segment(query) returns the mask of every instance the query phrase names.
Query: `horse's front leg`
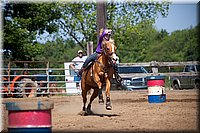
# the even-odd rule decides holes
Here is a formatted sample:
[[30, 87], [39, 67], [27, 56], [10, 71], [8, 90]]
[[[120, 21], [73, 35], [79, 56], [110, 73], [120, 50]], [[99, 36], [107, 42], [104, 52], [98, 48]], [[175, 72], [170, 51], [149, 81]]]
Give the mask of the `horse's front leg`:
[[98, 73], [94, 74], [94, 80], [96, 83], [100, 91], [102, 88], [102, 83], [100, 77], [101, 76], [104, 74], [100, 72], [101, 73]]
[[94, 80], [96, 83], [98, 87], [99, 91], [98, 90], [99, 100], [99, 104], [103, 104], [104, 103], [102, 91], [102, 85], [101, 78], [99, 78], [105, 74], [102, 72], [98, 72], [100, 73], [95, 73], [94, 76]]
[[108, 110], [112, 110], [112, 108], [110, 98], [110, 93], [111, 83], [109, 79], [110, 78], [106, 78], [106, 109]]
[[98, 93], [99, 100], [99, 104], [104, 104], [103, 93], [102, 94], [102, 89], [100, 89]]

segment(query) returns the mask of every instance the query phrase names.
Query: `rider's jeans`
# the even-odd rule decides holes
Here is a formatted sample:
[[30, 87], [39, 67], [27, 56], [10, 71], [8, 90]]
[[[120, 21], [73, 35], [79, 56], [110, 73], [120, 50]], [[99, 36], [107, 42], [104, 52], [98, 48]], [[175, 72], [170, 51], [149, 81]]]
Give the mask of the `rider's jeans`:
[[94, 62], [96, 60], [98, 53], [94, 52], [93, 54], [88, 57], [85, 61], [83, 65], [83, 68], [86, 68], [90, 62]]

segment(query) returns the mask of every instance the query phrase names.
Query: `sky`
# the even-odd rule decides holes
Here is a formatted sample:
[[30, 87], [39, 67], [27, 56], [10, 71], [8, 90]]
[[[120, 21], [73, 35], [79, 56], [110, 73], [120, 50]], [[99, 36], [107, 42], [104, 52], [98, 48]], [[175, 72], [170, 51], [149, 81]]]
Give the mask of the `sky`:
[[188, 29], [192, 26], [193, 27], [197, 25], [199, 20], [198, 19], [198, 11], [197, 2], [189, 3], [189, 2], [187, 3], [172, 3], [169, 8], [169, 12], [167, 18], [163, 18], [160, 16], [156, 21], [155, 25], [156, 29], [160, 30], [162, 29], [166, 29], [167, 32], [170, 33], [177, 30]]

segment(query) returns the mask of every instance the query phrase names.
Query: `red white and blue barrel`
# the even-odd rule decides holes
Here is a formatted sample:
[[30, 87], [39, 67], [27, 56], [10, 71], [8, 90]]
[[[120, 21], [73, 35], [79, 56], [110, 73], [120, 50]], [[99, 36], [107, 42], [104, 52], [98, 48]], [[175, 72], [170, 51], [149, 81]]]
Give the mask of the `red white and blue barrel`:
[[166, 101], [166, 97], [165, 84], [165, 77], [163, 76], [150, 76], [148, 77], [147, 78], [148, 94], [148, 102], [151, 103], [161, 103]]
[[37, 132], [51, 133], [52, 131], [52, 126], [51, 111], [53, 108], [53, 102], [45, 101], [43, 102], [39, 101], [37, 102], [10, 102], [6, 103], [6, 108], [8, 111], [8, 132], [11, 133], [39, 133]]

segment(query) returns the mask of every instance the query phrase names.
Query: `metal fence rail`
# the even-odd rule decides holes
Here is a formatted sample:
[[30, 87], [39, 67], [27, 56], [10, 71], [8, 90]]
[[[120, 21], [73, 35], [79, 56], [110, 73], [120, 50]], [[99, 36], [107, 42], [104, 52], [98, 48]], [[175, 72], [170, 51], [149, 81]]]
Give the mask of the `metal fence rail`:
[[[30, 91], [33, 90], [33, 94], [37, 96], [42, 95], [66, 94], [67, 94], [67, 88], [69, 88], [72, 86], [66, 86], [66, 83], [69, 82], [73, 83], [77, 83], [77, 80], [76, 82], [72, 81], [66, 81], [66, 76], [65, 71], [70, 69], [64, 67], [64, 62], [55, 62], [35, 61], [2, 61], [3, 66], [0, 70], [2, 71], [1, 80], [2, 87], [1, 90], [1, 95], [6, 96], [4, 95], [15, 97], [15, 95], [23, 95], [30, 94]], [[120, 63], [119, 65], [120, 67], [127, 66], [143, 66], [143, 67], [151, 69], [153, 71], [150, 73], [144, 74], [140, 73], [134, 74], [122, 74], [119, 76], [126, 77], [141, 76], [164, 75], [168, 77], [170, 81], [170, 76], [196, 76], [200, 74], [198, 73], [186, 73], [178, 71], [179, 72], [174, 72], [173, 70], [174, 68], [183, 67], [186, 65], [199, 65], [200, 63], [200, 62], [196, 61], [184, 62], [161, 62], [151, 61], [153, 62], [137, 63]], [[26, 81], [21, 80], [26, 78]], [[51, 74], [49, 70], [53, 71]], [[154, 70], [157, 69], [156, 73]], [[26, 74], [24, 73], [27, 72]]]
[[[31, 61], [3, 61], [1, 71], [2, 71], [1, 80], [2, 87], [0, 92], [2, 96], [7, 97], [7, 96], [16, 97], [20, 97], [31, 93], [29, 92], [33, 91], [34, 95], [47, 95], [62, 94], [66, 94], [65, 75], [64, 63], [62, 62], [56, 62], [56, 64], [60, 63], [58, 67], [59, 68], [50, 67], [52, 63], [48, 62], [41, 62], [35, 61], [37, 62]], [[51, 69], [52, 73], [48, 71]], [[54, 66], [53, 63], [52, 66]]]

